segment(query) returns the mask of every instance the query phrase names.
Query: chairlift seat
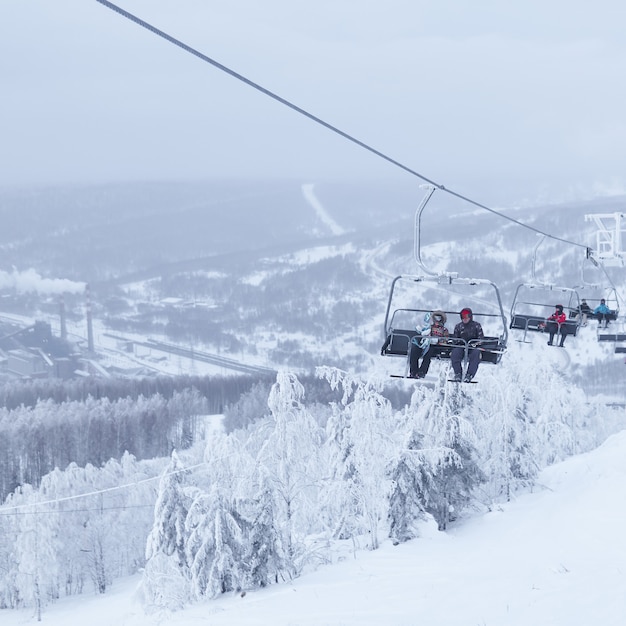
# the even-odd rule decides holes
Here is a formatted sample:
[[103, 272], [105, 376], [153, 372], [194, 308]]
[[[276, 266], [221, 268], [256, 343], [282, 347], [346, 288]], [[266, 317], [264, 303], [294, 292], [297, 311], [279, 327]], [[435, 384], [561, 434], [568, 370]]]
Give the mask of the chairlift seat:
[[626, 334], [615, 333], [613, 334], [604, 334], [598, 335], [598, 341], [608, 341], [615, 342], [626, 341]]
[[481, 357], [481, 362], [496, 364], [500, 362], [505, 348], [499, 338], [495, 337], [486, 337], [481, 342], [480, 347], [482, 348]]
[[611, 321], [615, 321], [616, 320], [618, 315], [617, 311], [613, 310], [606, 314], [597, 314], [591, 313], [586, 316], [590, 319], [596, 319], [596, 320], [600, 319], [600, 315], [602, 315], [606, 318]]
[[559, 330], [557, 323], [553, 321], [547, 321], [544, 317], [529, 315], [516, 314], [511, 317], [510, 328], [520, 330], [544, 332], [560, 332], [561, 335], [569, 335], [576, 336], [579, 326], [576, 321], [571, 320], [567, 320], [562, 324]]
[[[391, 329], [390, 333], [387, 338], [380, 352], [386, 356], [395, 356], [408, 357], [411, 340], [415, 337], [417, 341], [423, 337], [417, 330]], [[505, 350], [505, 346], [499, 337], [485, 337], [480, 342], [479, 348], [481, 351], [481, 362], [496, 364], [500, 362], [502, 355]], [[429, 350], [431, 358], [440, 359], [449, 359], [455, 341], [465, 343], [460, 340], [451, 338], [443, 338], [442, 343], [431, 343]], [[451, 343], [444, 343], [447, 339]]]
[[545, 317], [534, 316], [530, 315], [514, 314], [511, 319], [510, 328], [512, 329], [538, 331], [543, 331], [546, 320]]
[[402, 356], [407, 357], [410, 343], [414, 336], [422, 336], [417, 330], [391, 329], [390, 333], [387, 337], [381, 350], [381, 354], [391, 356]]
[[546, 332], [553, 333], [558, 333], [563, 336], [568, 335], [576, 336], [579, 325], [575, 321], [567, 320], [560, 325], [553, 321], [547, 321], [545, 327]]

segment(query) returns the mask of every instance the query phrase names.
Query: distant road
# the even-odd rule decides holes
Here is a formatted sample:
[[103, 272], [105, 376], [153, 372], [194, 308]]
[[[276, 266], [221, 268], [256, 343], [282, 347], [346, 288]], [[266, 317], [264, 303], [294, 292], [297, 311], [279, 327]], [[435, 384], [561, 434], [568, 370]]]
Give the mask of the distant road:
[[150, 339], [143, 341], [139, 341], [108, 333], [102, 333], [106, 336], [117, 340], [131, 342], [136, 345], [163, 352], [222, 367], [243, 373], [258, 374], [276, 374], [276, 370], [267, 367], [251, 365], [239, 362], [235, 360], [209, 353], [193, 350], [172, 344]]

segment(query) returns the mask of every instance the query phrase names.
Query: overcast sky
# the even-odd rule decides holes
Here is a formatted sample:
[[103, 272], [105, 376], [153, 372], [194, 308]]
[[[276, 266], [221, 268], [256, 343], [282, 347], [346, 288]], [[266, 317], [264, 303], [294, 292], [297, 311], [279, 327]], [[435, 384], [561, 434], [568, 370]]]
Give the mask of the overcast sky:
[[[561, 194], [623, 192], [626, 178], [626, 7], [623, 0], [556, 0], [494, 1], [435, 0], [119, 0], [119, 5], [212, 58], [435, 181], [462, 192], [478, 183], [488, 201], [490, 187], [525, 189], [534, 196], [547, 186]], [[0, 185], [131, 180], [204, 179], [229, 176], [292, 178], [308, 183], [326, 179], [413, 181], [413, 177], [134, 24], [93, 0], [3, 0], [0, 5], [1, 144]]]

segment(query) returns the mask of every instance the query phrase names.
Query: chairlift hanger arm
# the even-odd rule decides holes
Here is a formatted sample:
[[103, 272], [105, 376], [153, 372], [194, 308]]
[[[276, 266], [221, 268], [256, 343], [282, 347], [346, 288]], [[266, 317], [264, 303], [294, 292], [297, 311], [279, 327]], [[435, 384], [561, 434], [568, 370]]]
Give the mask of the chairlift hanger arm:
[[531, 272], [532, 280], [537, 283], [541, 284], [541, 282], [537, 280], [536, 273], [536, 267], [537, 253], [539, 248], [545, 239], [545, 235], [542, 235], [537, 243], [534, 248], [533, 253], [531, 268]]
[[436, 189], [434, 186], [425, 185], [427, 190], [415, 213], [414, 226], [415, 233], [414, 236], [414, 259], [422, 270], [433, 276], [437, 275], [437, 273], [426, 268], [421, 258], [421, 220], [423, 212]]

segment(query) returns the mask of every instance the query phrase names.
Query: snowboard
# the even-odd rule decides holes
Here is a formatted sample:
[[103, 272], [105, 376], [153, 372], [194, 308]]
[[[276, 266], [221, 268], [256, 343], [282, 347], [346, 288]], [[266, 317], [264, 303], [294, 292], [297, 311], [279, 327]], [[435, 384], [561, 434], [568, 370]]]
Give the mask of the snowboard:
[[423, 325], [421, 327], [415, 326], [416, 329], [420, 334], [419, 340], [416, 336], [412, 339], [412, 343], [417, 346], [422, 350], [421, 357], [425, 356], [428, 351], [430, 347], [430, 338], [431, 326], [430, 322], [431, 316], [430, 311], [424, 315], [423, 321]]

